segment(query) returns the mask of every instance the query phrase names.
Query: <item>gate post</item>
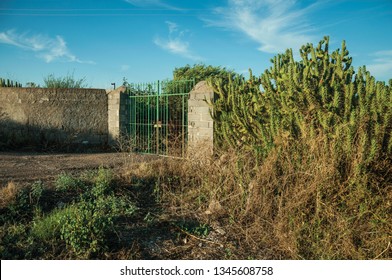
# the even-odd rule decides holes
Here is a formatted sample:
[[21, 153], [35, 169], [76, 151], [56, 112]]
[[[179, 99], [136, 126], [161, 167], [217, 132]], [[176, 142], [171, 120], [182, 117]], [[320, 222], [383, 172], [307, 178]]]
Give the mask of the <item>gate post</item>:
[[120, 137], [124, 132], [125, 134], [127, 130], [126, 126], [129, 114], [127, 105], [129, 101], [127, 97], [125, 85], [118, 88], [109, 92], [108, 93], [108, 129], [109, 137], [108, 142], [110, 146], [114, 146], [117, 144]]
[[201, 152], [206, 155], [212, 155], [213, 151], [213, 128], [214, 124], [210, 112], [211, 109], [209, 104], [205, 100], [214, 100], [214, 90], [208, 85], [206, 81], [202, 81], [197, 83], [189, 94], [188, 107], [188, 155], [194, 155], [195, 151], [199, 156]]

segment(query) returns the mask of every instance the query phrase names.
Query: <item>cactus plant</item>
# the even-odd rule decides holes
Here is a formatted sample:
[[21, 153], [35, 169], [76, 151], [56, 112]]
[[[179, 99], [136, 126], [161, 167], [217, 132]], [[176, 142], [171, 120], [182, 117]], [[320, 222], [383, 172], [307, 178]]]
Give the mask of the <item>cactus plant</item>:
[[283, 54], [279, 54], [271, 60], [272, 66], [259, 77], [255, 77], [250, 70], [250, 78], [246, 81], [240, 78], [232, 79], [226, 85], [220, 80], [209, 81], [219, 97], [214, 103], [214, 118], [216, 122], [215, 140], [222, 146], [242, 147], [264, 156], [276, 145], [277, 140], [283, 138], [294, 141], [306, 137], [313, 137], [321, 133], [325, 135], [329, 144], [333, 144], [335, 157], [349, 157], [354, 151], [361, 152], [361, 165], [366, 165], [385, 154], [390, 157], [392, 150], [391, 132], [392, 128], [392, 79], [388, 84], [376, 80], [364, 67], [360, 67], [356, 74], [344, 40], [341, 47], [329, 54], [329, 37], [324, 37], [315, 48], [311, 43], [300, 48], [301, 61], [295, 61], [291, 48]]

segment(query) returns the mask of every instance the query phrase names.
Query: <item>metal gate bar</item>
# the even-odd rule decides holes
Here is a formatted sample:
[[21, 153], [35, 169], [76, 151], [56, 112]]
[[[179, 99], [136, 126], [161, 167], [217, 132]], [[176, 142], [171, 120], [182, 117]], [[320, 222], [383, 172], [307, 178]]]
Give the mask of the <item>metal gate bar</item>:
[[188, 108], [187, 103], [188, 99], [188, 95], [194, 85], [194, 80], [181, 80], [179, 81], [165, 81], [161, 82], [130, 84], [128, 88], [130, 117], [129, 122], [129, 134], [134, 152], [183, 157], [185, 154], [187, 139], [187, 122]]

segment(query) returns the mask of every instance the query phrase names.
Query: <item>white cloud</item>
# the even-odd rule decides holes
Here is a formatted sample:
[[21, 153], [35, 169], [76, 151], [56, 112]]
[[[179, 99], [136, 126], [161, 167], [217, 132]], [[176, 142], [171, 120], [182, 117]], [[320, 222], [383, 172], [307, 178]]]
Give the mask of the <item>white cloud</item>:
[[168, 25], [169, 31], [170, 35], [171, 34], [177, 31], [178, 31], [178, 25], [175, 23], [170, 21], [166, 21], [164, 22]]
[[317, 2], [304, 8], [298, 8], [298, 1], [292, 0], [228, 0], [228, 5], [225, 7], [216, 8], [215, 12], [218, 16], [218, 20], [206, 20], [206, 22], [213, 26], [223, 27], [232, 30], [238, 31], [244, 34], [256, 42], [260, 44], [259, 50], [264, 52], [271, 53], [281, 52], [288, 48], [298, 49], [303, 45], [314, 40], [314, 37], [311, 35], [312, 29], [306, 20], [307, 15], [317, 6]]
[[157, 46], [161, 47], [161, 48], [170, 52], [195, 61], [202, 60], [204, 59], [197, 55], [193, 54], [189, 47], [189, 42], [185, 41], [183, 38], [186, 32], [179, 30], [179, 26], [175, 23], [168, 21], [166, 21], [169, 31], [169, 35], [167, 39], [163, 39], [160, 37], [155, 37], [153, 41]]
[[392, 50], [386, 50], [382, 51], [379, 51], [372, 54], [374, 58], [370, 64], [366, 66], [367, 70], [369, 70], [371, 74], [377, 78], [377, 79], [381, 79], [386, 81], [390, 79], [392, 79]]
[[93, 64], [95, 63], [91, 61], [83, 61], [78, 58], [70, 52], [65, 41], [61, 36], [57, 36], [54, 38], [52, 38], [38, 34], [29, 36], [27, 33], [21, 34], [16, 33], [14, 30], [8, 30], [8, 31], [0, 33], [0, 43], [12, 45], [22, 49], [35, 52], [37, 56], [43, 59], [48, 63], [58, 60], [64, 60], [68, 62], [86, 63]]

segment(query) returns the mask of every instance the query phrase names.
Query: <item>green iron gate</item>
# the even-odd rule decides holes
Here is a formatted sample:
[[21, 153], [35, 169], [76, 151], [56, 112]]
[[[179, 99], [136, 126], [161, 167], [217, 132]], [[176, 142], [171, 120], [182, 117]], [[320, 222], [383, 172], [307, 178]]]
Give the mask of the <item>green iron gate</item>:
[[194, 85], [194, 80], [183, 80], [179, 81], [160, 81], [149, 83], [130, 84], [127, 91], [130, 99], [129, 106], [130, 117], [128, 131], [133, 152], [183, 157], [185, 153], [188, 129], [187, 119], [188, 113], [188, 95]]

